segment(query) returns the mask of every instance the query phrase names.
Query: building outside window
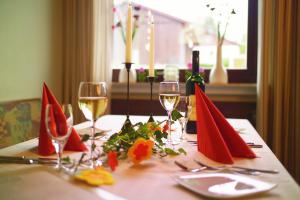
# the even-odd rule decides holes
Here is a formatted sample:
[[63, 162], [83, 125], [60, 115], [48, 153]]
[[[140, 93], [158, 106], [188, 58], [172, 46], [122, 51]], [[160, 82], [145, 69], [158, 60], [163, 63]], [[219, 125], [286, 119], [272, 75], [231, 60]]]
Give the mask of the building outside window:
[[[134, 20], [135, 34], [133, 40], [133, 53], [132, 58], [136, 68], [147, 68], [148, 62], [148, 56], [149, 40], [148, 33], [149, 13], [154, 16], [155, 26], [155, 65], [157, 69], [162, 69], [168, 64], [176, 65], [181, 69], [188, 69], [190, 66], [192, 49], [196, 49], [200, 50], [200, 66], [208, 71], [216, 63], [217, 27], [217, 22], [221, 20], [220, 32], [224, 33], [226, 23], [228, 22], [225, 38], [223, 44], [223, 64], [228, 70], [230, 80], [239, 80], [237, 73], [245, 75], [250, 73], [251, 81], [248, 77], [244, 79], [247, 82], [256, 82], [257, 22], [254, 21], [257, 17], [257, 0], [205, 0], [201, 1], [197, 0], [132, 0], [134, 11]], [[113, 68], [122, 68], [124, 60], [125, 46], [124, 35], [126, 23], [126, 16], [128, 1], [122, 0], [114, 0], [114, 21], [113, 32], [114, 36], [113, 63]], [[229, 14], [232, 12], [236, 13], [233, 15]]]

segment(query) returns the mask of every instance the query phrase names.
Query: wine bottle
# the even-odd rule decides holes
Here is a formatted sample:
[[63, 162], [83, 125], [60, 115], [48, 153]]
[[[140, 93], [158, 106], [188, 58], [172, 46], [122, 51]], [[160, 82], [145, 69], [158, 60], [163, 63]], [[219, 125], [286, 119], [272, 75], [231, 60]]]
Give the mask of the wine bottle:
[[195, 83], [197, 83], [204, 92], [205, 90], [204, 80], [199, 73], [199, 51], [193, 51], [192, 58], [192, 75], [187, 79], [186, 84], [186, 96], [189, 96], [189, 100], [191, 108], [191, 112], [189, 113], [188, 120], [186, 127], [186, 132], [192, 134], [196, 134], [197, 131], [196, 126], [196, 106], [195, 87]]

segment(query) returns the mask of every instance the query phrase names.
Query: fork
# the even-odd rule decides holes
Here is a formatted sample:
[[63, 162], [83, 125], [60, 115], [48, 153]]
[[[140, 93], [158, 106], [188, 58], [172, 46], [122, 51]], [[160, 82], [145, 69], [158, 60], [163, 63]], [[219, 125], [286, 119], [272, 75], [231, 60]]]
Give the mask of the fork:
[[[259, 172], [263, 173], [278, 174], [279, 172], [278, 170], [272, 169], [271, 170], [267, 169], [262, 169], [252, 168], [237, 166], [224, 166], [220, 167], [211, 167], [212, 168], [231, 168], [239, 170], [243, 170], [251, 172]], [[206, 164], [202, 163], [198, 160], [196, 160], [194, 159], [195, 162], [202, 166], [203, 166], [210, 167], [208, 166]]]
[[219, 167], [215, 167], [207, 165], [195, 159], [193, 160], [199, 165], [203, 167], [205, 167], [209, 170], [227, 170], [242, 174], [248, 175], [252, 175], [257, 176], [261, 174], [260, 171], [248, 170], [244, 168], [238, 168], [223, 166]]
[[190, 168], [181, 163], [177, 161], [174, 161], [175, 164], [179, 167], [185, 171], [192, 172], [194, 173], [197, 172], [207, 169], [208, 168], [203, 166], [200, 168]]

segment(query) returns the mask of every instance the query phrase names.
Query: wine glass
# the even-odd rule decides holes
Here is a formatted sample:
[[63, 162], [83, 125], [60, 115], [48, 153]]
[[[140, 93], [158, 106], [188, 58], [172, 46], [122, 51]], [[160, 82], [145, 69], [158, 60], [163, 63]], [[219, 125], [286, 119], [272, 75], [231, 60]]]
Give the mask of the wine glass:
[[[62, 156], [64, 147], [72, 131], [73, 123], [73, 117], [72, 108], [71, 104], [63, 104], [61, 108], [60, 107], [53, 104], [47, 104], [46, 106], [45, 117], [45, 124], [47, 132], [47, 133], [51, 139], [52, 143], [54, 146], [58, 158], [56, 168], [61, 170], [62, 166]], [[59, 119], [60, 121], [56, 120]]]
[[162, 106], [167, 112], [168, 116], [169, 130], [168, 138], [167, 140], [169, 144], [173, 146], [175, 144], [172, 138], [171, 131], [171, 116], [172, 112], [176, 107], [179, 102], [180, 98], [179, 86], [178, 82], [161, 82], [159, 88], [159, 99]]
[[86, 119], [92, 122], [91, 143], [90, 154], [91, 166], [89, 167], [93, 168], [96, 167], [94, 155], [95, 145], [94, 137], [95, 133], [95, 124], [96, 120], [104, 114], [107, 107], [108, 102], [106, 84], [105, 82], [81, 82], [79, 88], [78, 95], [78, 99], [79, 107], [84, 115]]
[[188, 117], [190, 114], [192, 109], [189, 101], [189, 97], [187, 96], [181, 96], [180, 99], [179, 103], [177, 107], [177, 109], [183, 117], [179, 118], [179, 122], [181, 127], [181, 133], [180, 140], [182, 141], [186, 139], [185, 134], [185, 130], [188, 119]]

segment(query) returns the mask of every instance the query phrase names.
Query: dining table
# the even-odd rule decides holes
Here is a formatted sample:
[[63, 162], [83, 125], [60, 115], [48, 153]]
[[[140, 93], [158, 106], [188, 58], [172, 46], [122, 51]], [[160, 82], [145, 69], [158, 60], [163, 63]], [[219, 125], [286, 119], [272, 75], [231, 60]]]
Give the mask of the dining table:
[[[55, 169], [51, 166], [28, 164], [0, 164], [0, 200], [13, 199], [41, 199], [45, 200], [52, 199], [58, 200], [67, 199], [132, 199], [130, 200], [141, 199], [149, 200], [158, 199], [170, 199], [174, 200], [193, 199], [206, 199], [206, 198], [181, 186], [175, 181], [175, 177], [192, 174], [196, 174], [195, 173], [186, 171], [174, 164], [174, 161], [179, 161], [190, 168], [199, 167], [194, 160], [198, 160], [212, 166], [220, 166], [221, 164], [211, 160], [198, 151], [196, 142], [197, 138], [197, 134], [186, 134], [186, 139], [179, 144], [174, 146], [176, 149], [182, 147], [187, 153], [186, 155], [168, 156], [163, 157], [155, 155], [139, 164], [135, 165], [128, 159], [120, 161], [115, 171], [107, 170], [111, 172], [115, 180], [114, 185], [106, 185], [95, 187], [87, 185], [74, 179], [72, 175], [61, 172]], [[242, 175], [266, 182], [278, 184], [275, 188], [267, 192], [248, 196], [247, 199], [299, 199], [300, 195], [299, 186], [257, 132], [248, 120], [244, 119], [227, 119], [245, 142], [250, 143], [259, 144], [261, 148], [251, 148], [258, 157], [253, 159], [239, 158], [234, 158], [234, 165], [251, 168], [276, 170], [280, 173], [275, 174], [261, 173], [254, 175]], [[5, 156], [12, 156], [41, 157], [37, 153], [38, 137], [15, 145], [0, 149], [0, 155]], [[126, 118], [126, 115], [105, 115], [97, 120], [96, 125], [97, 129], [106, 130], [107, 136], [120, 131]], [[73, 126], [79, 134], [89, 133], [90, 128], [90, 122], [84, 122]], [[150, 116], [135, 116], [131, 115], [130, 119], [133, 124], [140, 122], [147, 122]], [[173, 127], [173, 138], [180, 138], [180, 124], [175, 123]], [[69, 156], [73, 159], [79, 158], [82, 153], [65, 151], [63, 156]], [[159, 121], [167, 120], [167, 116], [154, 116], [154, 120]], [[196, 173], [198, 174], [213, 173], [208, 170], [203, 170]], [[55, 157], [54, 154], [49, 157]]]

